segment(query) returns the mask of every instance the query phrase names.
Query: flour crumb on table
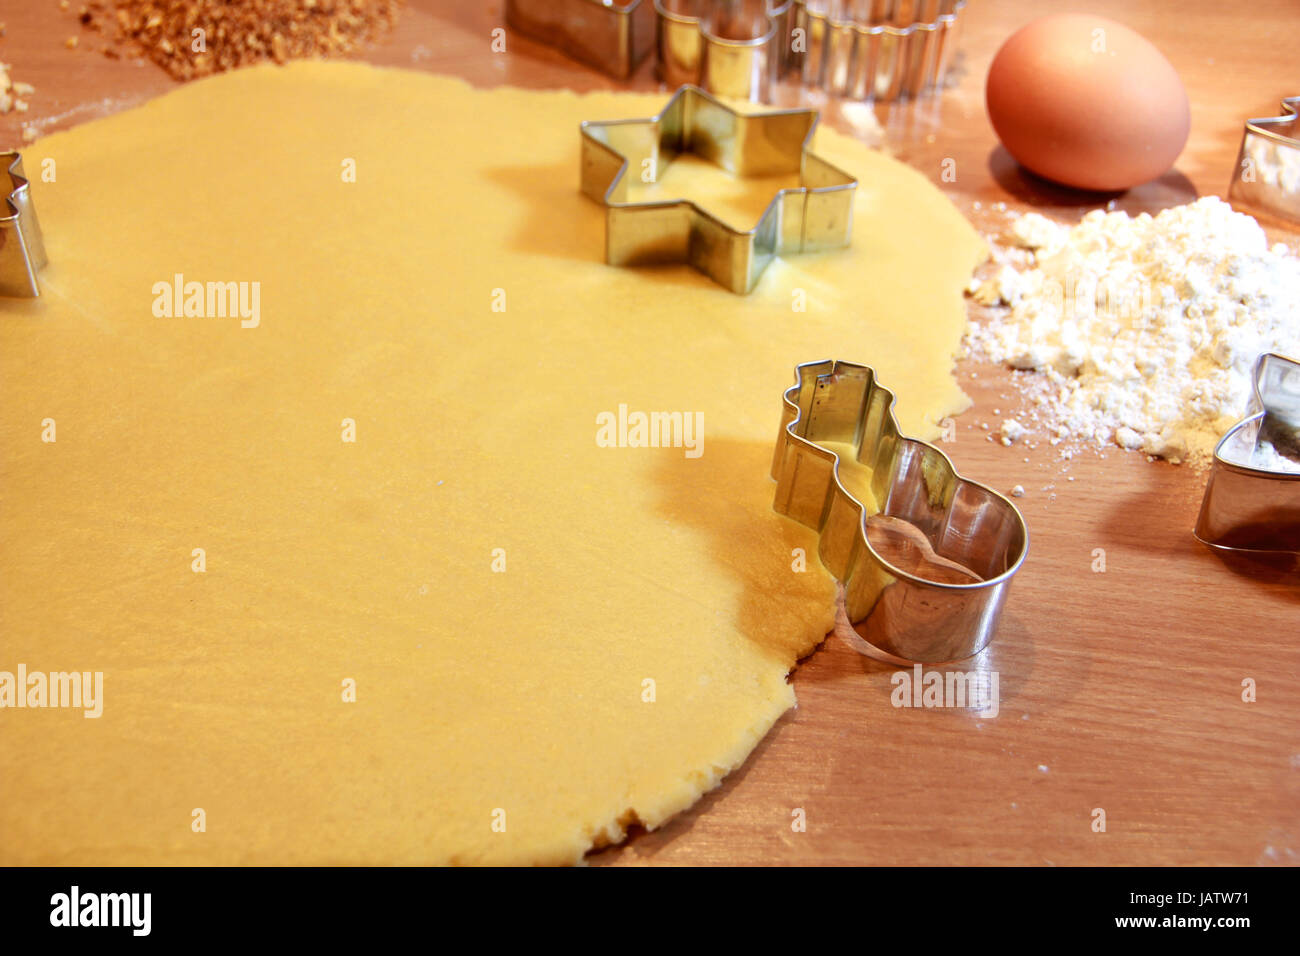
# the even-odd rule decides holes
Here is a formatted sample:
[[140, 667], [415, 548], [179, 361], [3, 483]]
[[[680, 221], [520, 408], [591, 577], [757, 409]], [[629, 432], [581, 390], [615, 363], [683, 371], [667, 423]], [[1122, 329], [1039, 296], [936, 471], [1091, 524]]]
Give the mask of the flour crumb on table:
[[1027, 429], [1020, 422], [1013, 418], [1008, 418], [1004, 420], [1000, 429], [1001, 436], [1000, 440], [1001, 444], [1008, 447], [1013, 444], [1027, 433]]
[[1072, 228], [1033, 212], [1017, 217], [1009, 228], [1010, 244], [1033, 255], [1021, 271], [1006, 265], [970, 291], [975, 301], [999, 306], [985, 323], [973, 323], [966, 340], [971, 352], [1021, 371], [1026, 410], [1002, 425], [1001, 442], [1008, 446], [1024, 434], [1025, 425], [1040, 426], [1067, 459], [1071, 448], [1114, 445], [1172, 461], [1206, 465], [1219, 438], [1242, 416], [1252, 390], [1253, 363], [1262, 351], [1300, 356], [1300, 260], [1280, 243], [1270, 247], [1264, 231], [1254, 219], [1212, 196], [1150, 216], [1095, 210]]

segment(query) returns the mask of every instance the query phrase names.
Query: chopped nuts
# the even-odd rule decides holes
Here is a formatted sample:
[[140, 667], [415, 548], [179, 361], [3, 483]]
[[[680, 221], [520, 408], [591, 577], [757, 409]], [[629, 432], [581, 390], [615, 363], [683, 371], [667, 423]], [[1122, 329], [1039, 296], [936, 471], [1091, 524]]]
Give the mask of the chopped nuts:
[[0, 62], [0, 114], [5, 114], [12, 111], [25, 112], [29, 109], [29, 103], [23, 98], [31, 95], [36, 91], [32, 85], [24, 82], [12, 82], [10, 74], [10, 66]]
[[267, 60], [282, 63], [292, 59], [348, 55], [380, 36], [395, 24], [404, 0], [90, 0], [81, 9], [79, 20], [87, 29], [103, 32], [110, 42], [103, 51], [110, 57], [141, 56], [152, 60], [178, 79], [191, 79]]

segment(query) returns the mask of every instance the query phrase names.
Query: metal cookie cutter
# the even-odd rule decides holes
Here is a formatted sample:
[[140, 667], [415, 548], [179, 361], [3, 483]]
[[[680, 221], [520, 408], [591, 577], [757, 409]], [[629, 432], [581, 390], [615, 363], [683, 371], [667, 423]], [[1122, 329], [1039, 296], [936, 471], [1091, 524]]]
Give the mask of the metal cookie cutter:
[[914, 96], [943, 85], [957, 49], [960, 22], [968, 0], [871, 0], [849, 5], [825, 0], [794, 0], [794, 28], [803, 41], [793, 57], [801, 64], [803, 83], [846, 97], [890, 101]]
[[[992, 638], [1011, 580], [1027, 555], [1028, 533], [1023, 517], [1010, 501], [990, 489], [958, 475], [947, 455], [931, 444], [902, 436], [893, 414], [894, 394], [877, 383], [873, 369], [841, 360], [801, 364], [796, 370], [797, 384], [786, 391], [772, 468], [777, 485], [773, 509], [819, 532], [819, 555], [824, 566], [844, 584], [846, 610], [858, 633], [873, 647], [910, 662], [939, 663], [964, 659], [981, 651]], [[880, 510], [873, 514], [846, 488], [837, 454], [819, 443], [845, 442], [870, 475], [864, 481]]]
[[1219, 551], [1259, 555], [1300, 555], [1300, 362], [1270, 352], [1258, 358], [1254, 373], [1254, 391], [1247, 410], [1247, 417], [1230, 429], [1216, 446], [1211, 470], [1194, 534], [1201, 542]]
[[0, 207], [0, 296], [13, 297], [39, 297], [37, 273], [47, 262], [42, 236], [34, 204], [31, 197], [29, 181], [25, 178], [20, 154], [16, 151], [0, 152], [0, 161], [8, 180], [8, 190], [4, 205]]
[[567, 55], [618, 79], [628, 78], [651, 51], [654, 40], [654, 16], [650, 0], [506, 0], [506, 22], [513, 29], [536, 40], [558, 48]]
[[[850, 244], [855, 179], [809, 151], [818, 116], [814, 110], [785, 110], [748, 115], [739, 113], [693, 85], [680, 88], [658, 115], [648, 119], [581, 123], [581, 192], [606, 206], [606, 262], [616, 266], [687, 262], [734, 293], [749, 293], [773, 256], [838, 248]], [[802, 186], [780, 190], [754, 227], [746, 232], [735, 229], [685, 199], [627, 202], [629, 170], [665, 170], [675, 155], [692, 152], [738, 176], [772, 176], [800, 172]]]
[[1300, 222], [1300, 102], [1300, 96], [1282, 100], [1283, 116], [1249, 119], [1246, 124], [1234, 174], [1228, 193], [1229, 200], [1275, 216]]
[[721, 96], [762, 102], [769, 100], [771, 84], [782, 76], [790, 60], [790, 17], [792, 0], [655, 0], [657, 76], [668, 85], [695, 84]]

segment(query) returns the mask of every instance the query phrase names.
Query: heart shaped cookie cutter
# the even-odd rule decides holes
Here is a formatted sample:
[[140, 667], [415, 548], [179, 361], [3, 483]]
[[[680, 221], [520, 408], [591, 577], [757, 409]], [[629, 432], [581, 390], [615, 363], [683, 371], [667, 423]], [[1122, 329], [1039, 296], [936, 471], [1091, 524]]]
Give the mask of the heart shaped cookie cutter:
[[1254, 387], [1245, 418], [1231, 428], [1218, 443], [1194, 533], [1198, 540], [1217, 551], [1256, 555], [1300, 555], [1300, 363], [1276, 353], [1264, 353], [1257, 359], [1254, 370]]
[[[992, 639], [1012, 578], [1027, 556], [1028, 532], [1023, 516], [1007, 498], [958, 474], [947, 456], [933, 444], [901, 435], [893, 413], [894, 393], [878, 384], [873, 368], [841, 361], [820, 361], [797, 366], [796, 385], [786, 391], [771, 473], [777, 484], [773, 509], [819, 532], [819, 557], [826, 568], [844, 584], [846, 613], [860, 636], [875, 649], [913, 663], [943, 663], [967, 658], [981, 651]], [[852, 448], [857, 465], [870, 471], [866, 483], [877, 509], [873, 511], [846, 489], [840, 470], [840, 456], [823, 443], [844, 443]]]

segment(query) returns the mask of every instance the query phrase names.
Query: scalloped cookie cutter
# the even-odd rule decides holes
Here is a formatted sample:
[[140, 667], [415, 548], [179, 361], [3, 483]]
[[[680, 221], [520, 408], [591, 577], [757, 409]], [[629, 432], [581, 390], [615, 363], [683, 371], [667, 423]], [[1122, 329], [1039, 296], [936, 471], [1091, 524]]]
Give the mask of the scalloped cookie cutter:
[[[737, 112], [695, 86], [682, 86], [659, 114], [649, 119], [583, 122], [581, 126], [581, 191], [606, 207], [606, 262], [616, 266], [687, 262], [734, 293], [748, 294], [774, 256], [844, 247], [850, 243], [856, 180], [809, 151], [818, 118], [817, 111], [802, 109], [746, 114]], [[694, 153], [737, 176], [773, 176], [800, 172], [801, 187], [780, 190], [752, 230], [738, 231], [686, 199], [627, 202], [628, 168], [662, 170], [681, 153]]]
[[1281, 470], [1280, 447], [1300, 456], [1300, 363], [1276, 353], [1265, 353], [1257, 359], [1254, 372], [1254, 387], [1245, 418], [1232, 427], [1216, 445], [1212, 467], [1194, 533], [1198, 540], [1217, 551], [1253, 555], [1300, 555], [1300, 459], [1296, 459], [1295, 471]]
[[[846, 611], [858, 634], [876, 649], [914, 663], [941, 663], [964, 659], [981, 651], [991, 640], [1012, 579], [1027, 555], [1028, 531], [1022, 515], [1009, 500], [989, 488], [961, 477], [945, 454], [934, 445], [901, 435], [893, 413], [895, 394], [878, 384], [872, 368], [842, 361], [820, 361], [797, 366], [796, 385], [786, 390], [771, 473], [777, 484], [773, 509], [819, 532], [818, 552], [823, 565], [844, 584]], [[837, 454], [820, 443], [846, 443], [869, 472], [869, 490], [879, 509], [873, 515], [843, 484]]]
[[930, 90], [942, 89], [955, 58], [965, 0], [874, 0], [855, 4], [832, 3], [827, 0], [794, 0], [793, 24], [802, 34], [803, 52], [793, 54], [801, 69], [804, 84], [822, 88], [834, 95], [885, 102], [915, 97]]
[[30, 192], [30, 184], [24, 174], [20, 152], [15, 151], [0, 152], [0, 160], [8, 180], [8, 190], [4, 205], [0, 207], [0, 297], [39, 297], [37, 273], [47, 262], [41, 231]]

